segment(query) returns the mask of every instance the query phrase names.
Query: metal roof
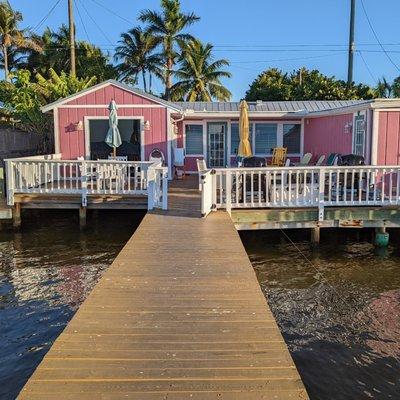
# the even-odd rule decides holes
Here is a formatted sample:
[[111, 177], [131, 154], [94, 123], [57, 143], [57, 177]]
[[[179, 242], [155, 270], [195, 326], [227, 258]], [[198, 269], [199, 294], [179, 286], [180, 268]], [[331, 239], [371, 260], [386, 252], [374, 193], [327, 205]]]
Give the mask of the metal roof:
[[[352, 100], [330, 101], [322, 101], [315, 100], [311, 101], [268, 101], [248, 102], [250, 112], [289, 112], [287, 113], [304, 112], [308, 113], [326, 111], [372, 103], [371, 100]], [[180, 107], [185, 111], [191, 110], [195, 112], [239, 112], [240, 102], [175, 102], [175, 104]]]

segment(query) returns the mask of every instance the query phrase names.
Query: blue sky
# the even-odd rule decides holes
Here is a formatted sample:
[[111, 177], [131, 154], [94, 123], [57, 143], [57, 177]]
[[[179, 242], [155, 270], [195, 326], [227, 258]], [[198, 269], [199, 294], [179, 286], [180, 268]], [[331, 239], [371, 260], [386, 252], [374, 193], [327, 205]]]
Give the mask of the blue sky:
[[[252, 80], [262, 71], [269, 67], [277, 67], [287, 71], [304, 66], [317, 69], [326, 74], [346, 79], [347, 69], [347, 58], [346, 47], [348, 40], [349, 0], [279, 0], [249, 0], [245, 1], [231, 0], [182, 0], [182, 6], [185, 11], [193, 11], [202, 19], [189, 31], [204, 41], [208, 41], [215, 45], [215, 57], [228, 59], [232, 62], [230, 70], [234, 76], [225, 83], [233, 94], [233, 100], [241, 99]], [[398, 20], [400, 13], [400, 0], [357, 0], [356, 35], [357, 48], [362, 53], [356, 55], [354, 78], [356, 82], [364, 82], [373, 85], [379, 77], [384, 76], [390, 80], [399, 75], [400, 61], [400, 31]], [[77, 7], [76, 13], [77, 35], [79, 39], [88, 39], [106, 50], [111, 50], [118, 41], [120, 33], [127, 30], [138, 23], [136, 19], [139, 11], [144, 8], [159, 9], [159, 0], [74, 0]], [[57, 0], [10, 0], [12, 6], [23, 13], [24, 17], [23, 25], [34, 28], [46, 15]], [[40, 33], [46, 25], [55, 28], [67, 20], [67, 0], [60, 0], [58, 5], [45, 22], [36, 30]], [[392, 64], [377, 43], [362, 8], [362, 1], [378, 38], [396, 66]], [[154, 89], [161, 92], [162, 86], [159, 82]], [[109, 12], [104, 7], [112, 9], [116, 15]]]

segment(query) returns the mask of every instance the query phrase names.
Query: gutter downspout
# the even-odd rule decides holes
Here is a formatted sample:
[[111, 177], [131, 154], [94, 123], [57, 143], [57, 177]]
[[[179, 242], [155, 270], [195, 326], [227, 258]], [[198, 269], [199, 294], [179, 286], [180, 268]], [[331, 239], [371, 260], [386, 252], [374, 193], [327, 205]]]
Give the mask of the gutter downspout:
[[379, 113], [378, 109], [373, 109], [372, 116], [372, 133], [371, 154], [371, 165], [377, 165], [378, 161], [378, 153], [379, 131]]

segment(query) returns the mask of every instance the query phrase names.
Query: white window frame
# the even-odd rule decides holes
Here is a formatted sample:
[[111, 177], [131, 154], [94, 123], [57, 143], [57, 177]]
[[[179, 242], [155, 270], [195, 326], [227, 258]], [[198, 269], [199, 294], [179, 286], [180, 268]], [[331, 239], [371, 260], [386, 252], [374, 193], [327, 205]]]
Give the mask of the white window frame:
[[[250, 119], [249, 122], [252, 127], [250, 134], [250, 140], [253, 150], [255, 150], [255, 129], [256, 124], [277, 124], [277, 147], [283, 147], [283, 125], [288, 124], [295, 124], [300, 125], [300, 153], [288, 153], [287, 156], [290, 157], [302, 157], [304, 152], [304, 119], [295, 121], [289, 120], [254, 120]], [[230, 125], [240, 122], [236, 120], [230, 120], [229, 123], [228, 134], [229, 132], [229, 144], [232, 142], [230, 137], [231, 131]], [[270, 153], [253, 153], [257, 156], [266, 157], [270, 157], [273, 155]], [[235, 158], [236, 154], [231, 153], [230, 156]], [[229, 152], [232, 151], [229, 146]]]
[[368, 125], [367, 116], [365, 111], [359, 111], [361, 112], [354, 113], [353, 115], [353, 119], [352, 140], [352, 153], [356, 155], [356, 145], [355, 141], [356, 137], [356, 118], [359, 117], [363, 117], [365, 126], [364, 130], [363, 147], [363, 152], [362, 156], [366, 159], [367, 141], [367, 135]]
[[[85, 156], [90, 158], [91, 149], [90, 148], [90, 120], [101, 120], [108, 121], [110, 117], [100, 116], [84, 116], [84, 124], [85, 146]], [[123, 120], [140, 120], [140, 155], [141, 161], [145, 161], [145, 150], [144, 117], [142, 116], [119, 116], [118, 119]]]
[[[204, 157], [204, 159], [206, 159], [207, 149], [206, 139], [206, 135], [205, 131], [207, 126], [205, 121], [184, 121], [183, 124], [183, 141], [185, 152], [185, 156], [188, 157]], [[197, 125], [202, 126], [203, 140], [202, 146], [203, 148], [203, 152], [199, 154], [187, 154], [186, 149], [187, 149], [186, 144], [186, 127], [189, 125]]]

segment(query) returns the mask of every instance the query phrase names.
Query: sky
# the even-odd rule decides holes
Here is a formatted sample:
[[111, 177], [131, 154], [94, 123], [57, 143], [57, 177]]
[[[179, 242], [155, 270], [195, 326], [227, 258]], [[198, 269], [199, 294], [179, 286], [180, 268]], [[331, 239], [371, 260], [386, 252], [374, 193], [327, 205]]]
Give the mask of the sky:
[[[202, 19], [190, 28], [189, 32], [202, 40], [214, 44], [214, 58], [227, 58], [231, 63], [229, 69], [233, 76], [224, 83], [233, 94], [233, 100], [241, 99], [251, 83], [259, 73], [270, 67], [276, 67], [289, 72], [302, 66], [319, 69], [323, 73], [347, 80], [347, 48], [349, 29], [350, 0], [181, 0], [183, 10], [195, 12]], [[354, 81], [373, 85], [384, 75], [389, 81], [400, 75], [400, 0], [356, 0], [356, 49], [354, 73]], [[119, 39], [121, 33], [139, 24], [137, 17], [140, 9], [159, 9], [160, 0], [74, 0], [76, 8], [75, 13], [78, 39], [88, 40], [111, 53]], [[54, 29], [67, 21], [67, 0], [9, 0], [13, 8], [23, 13], [23, 27], [30, 27], [40, 34], [47, 25]], [[159, 81], [155, 86], [155, 91], [162, 92], [162, 85]], [[56, 3], [55, 9], [48, 13]]]

